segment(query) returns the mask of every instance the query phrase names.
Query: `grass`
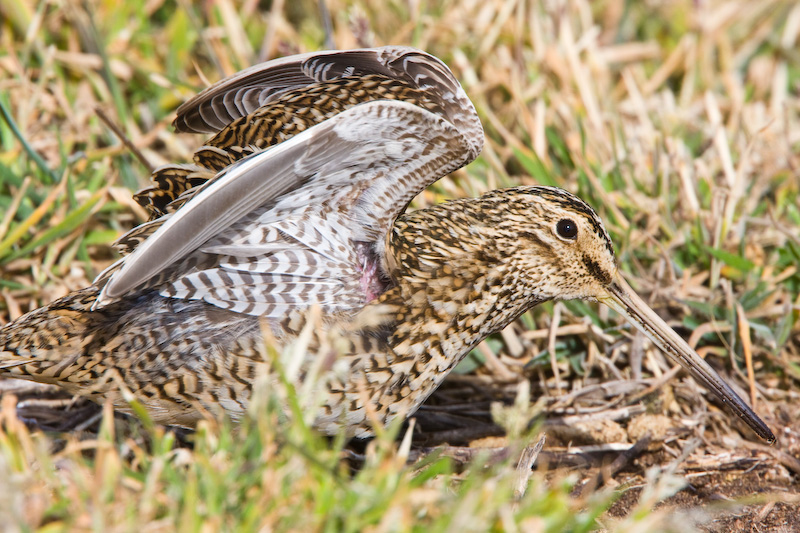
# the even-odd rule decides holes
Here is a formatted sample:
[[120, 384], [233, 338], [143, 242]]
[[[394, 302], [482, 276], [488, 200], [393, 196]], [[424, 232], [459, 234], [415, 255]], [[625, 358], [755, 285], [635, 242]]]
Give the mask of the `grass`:
[[[742, 380], [773, 427], [796, 436], [796, 393], [800, 372], [800, 59], [797, 52], [800, 9], [790, 0], [641, 3], [614, 0], [534, 4], [509, 0], [419, 2], [330, 0], [331, 38], [338, 48], [387, 44], [411, 44], [439, 56], [452, 68], [477, 106], [488, 135], [485, 150], [477, 162], [434, 185], [412, 203], [414, 208], [499, 187], [538, 183], [565, 187], [593, 205], [606, 223], [626, 275], [660, 312], [686, 331], [701, 353]], [[116, 257], [109, 243], [146, 216], [129, 195], [147, 182], [147, 169], [98, 117], [98, 108], [118, 126], [151, 166], [188, 160], [202, 139], [173, 133], [169, 125], [174, 108], [208, 83], [268, 57], [326, 47], [317, 2], [232, 2], [62, 3], [0, 0], [0, 246], [0, 325], [86, 284]], [[396, 443], [397, 428], [370, 444], [359, 470], [342, 461], [342, 443], [313, 436], [298, 417], [284, 421], [272, 401], [240, 427], [209, 420], [193, 437], [194, 447], [179, 447], [163, 428], [136, 429], [106, 413], [100, 433], [90, 438], [32, 433], [18, 422], [6, 394], [0, 445], [0, 517], [20, 530], [243, 530], [581, 530], [604, 527], [630, 531], [670, 527], [669, 513], [653, 510], [657, 502], [677, 491], [674, 474], [652, 475], [638, 502], [618, 521], [606, 511], [622, 493], [577, 494], [578, 474], [535, 472], [523, 498], [514, 498], [515, 457], [491, 464], [482, 456], [466, 469], [441, 456], [423, 466], [405, 467], [403, 446]], [[476, 351], [467, 371], [491, 378], [497, 364], [555, 404], [556, 381], [576, 391], [611, 376], [660, 376], [670, 368], [661, 355], [646, 346], [639, 355], [608, 311], [579, 301], [538, 307]], [[673, 417], [693, 417], [717, 439], [736, 434], [726, 416], [696, 415], [712, 406], [689, 398], [678, 383], [655, 410]], [[552, 327], [584, 325], [583, 334], [538, 335]], [[526, 435], [506, 443], [519, 452], [534, 437]], [[798, 455], [787, 437], [779, 449]]]
[[[17, 524], [19, 530], [64, 531], [82, 530], [125, 531], [143, 528], [148, 531], [491, 531], [591, 531], [599, 525], [597, 521], [616, 498], [615, 490], [608, 488], [575, 497], [578, 474], [559, 474], [554, 478], [537, 471], [527, 480], [528, 490], [520, 489], [521, 470], [512, 461], [531, 439], [532, 432], [514, 432], [531, 413], [526, 396], [499, 416], [509, 424], [511, 459], [493, 460], [491, 452], [478, 453], [467, 469], [459, 469], [448, 457], [434, 453], [407, 467], [410, 439], [397, 443], [399, 424], [388, 429], [368, 444], [363, 454], [345, 453], [345, 438], [328, 439], [314, 434], [302, 416], [287, 419], [281, 403], [304, 401], [291, 386], [259, 389], [270, 392], [252, 403], [250, 415], [234, 427], [227, 420], [202, 422], [189, 438], [192, 447], [181, 446], [173, 432], [146, 423], [134, 428], [105, 408], [98, 435], [85, 439], [66, 434], [54, 453], [52, 439], [41, 432], [33, 433], [17, 419], [14, 401], [7, 399], [2, 406], [3, 431], [0, 435], [0, 472], [6, 481], [0, 514], [6, 524]], [[670, 516], [653, 510], [654, 504], [683, 486], [683, 479], [670, 474], [659, 474], [656, 468], [649, 491], [618, 529], [633, 531], [671, 525]]]

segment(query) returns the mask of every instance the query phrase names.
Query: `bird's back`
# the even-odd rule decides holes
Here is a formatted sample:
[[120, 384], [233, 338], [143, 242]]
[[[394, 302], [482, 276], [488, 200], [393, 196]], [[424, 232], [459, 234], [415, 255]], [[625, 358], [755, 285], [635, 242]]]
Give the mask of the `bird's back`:
[[[0, 329], [0, 371], [6, 375], [57, 384], [71, 392], [97, 399], [111, 399], [118, 410], [129, 411], [126, 390], [139, 399], [157, 422], [190, 425], [205, 412], [221, 408], [236, 418], [245, 410], [259, 366], [265, 366], [262, 320], [278, 342], [287, 343], [301, 331], [310, 308], [320, 309], [323, 322], [346, 341], [344, 350], [355, 372], [331, 378], [324, 429], [334, 431], [343, 418], [354, 434], [365, 434], [363, 405], [356, 399], [361, 378], [380, 381], [381, 370], [393, 364], [388, 341], [400, 318], [394, 307], [404, 301], [385, 251], [390, 228], [410, 200], [429, 184], [475, 158], [482, 143], [482, 130], [474, 109], [456, 80], [441, 61], [415, 49], [391, 48], [309, 54], [266, 63], [209, 88], [179, 109], [175, 125], [181, 131], [216, 133], [196, 154], [193, 164], [167, 166], [153, 172], [152, 185], [134, 196], [150, 212], [152, 218], [117, 241], [124, 257], [100, 275], [93, 286], [71, 294]], [[388, 414], [409, 406], [387, 405], [386, 387], [400, 387], [395, 383], [373, 385], [378, 407]], [[372, 324], [361, 313], [370, 302], [386, 315]]]

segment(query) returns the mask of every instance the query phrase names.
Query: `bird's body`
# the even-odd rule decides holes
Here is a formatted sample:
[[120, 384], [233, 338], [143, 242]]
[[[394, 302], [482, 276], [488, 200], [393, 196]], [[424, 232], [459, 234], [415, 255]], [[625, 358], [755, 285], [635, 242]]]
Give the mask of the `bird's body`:
[[[524, 266], [512, 261], [515, 233], [502, 231], [502, 215], [514, 210], [514, 196], [523, 195], [537, 202], [555, 202], [566, 214], [573, 197], [555, 189], [534, 187], [497, 191], [482, 198], [459, 200], [402, 215], [394, 224], [387, 243], [387, 264], [394, 267], [372, 266], [382, 290], [362, 290], [364, 300], [370, 300], [359, 311], [324, 316], [322, 325], [337, 352], [327, 382], [329, 395], [316, 426], [333, 434], [345, 419], [356, 436], [369, 432], [362, 396], [367, 390], [372, 418], [388, 423], [397, 413], [412, 413], [466, 354], [487, 335], [502, 328], [538, 302], [552, 298], [553, 287], [528, 286], [528, 276], [519, 276]], [[152, 288], [91, 311], [100, 289], [92, 287], [76, 292], [26, 316], [27, 320], [0, 332], [3, 348], [31, 361], [8, 369], [9, 374], [57, 384], [70, 392], [100, 400], [111, 398], [118, 411], [131, 411], [120, 384], [133, 391], [157, 422], [189, 426], [220, 405], [236, 419], [245, 411], [259, 369], [267, 364], [260, 317], [223, 309], [203, 301], [165, 298]], [[283, 344], [293, 341], [305, 325], [306, 309], [301, 308], [272, 323], [271, 333]], [[530, 265], [551, 278], [562, 265]], [[319, 356], [312, 345], [306, 366]]]
[[128, 255], [101, 275], [92, 287], [71, 294], [0, 329], [0, 373], [57, 384], [76, 394], [111, 400], [119, 411], [131, 410], [122, 391], [133, 393], [157, 422], [191, 426], [206, 412], [221, 408], [237, 419], [247, 407], [257, 375], [267, 365], [266, 340], [286, 346], [302, 333], [310, 311], [319, 310], [318, 332], [301, 361], [289, 361], [300, 381], [313, 369], [325, 369], [323, 403], [314, 424], [325, 433], [371, 434], [373, 424], [413, 413], [452, 369], [479, 342], [543, 300], [581, 298], [602, 300], [626, 316], [722, 397], [766, 439], [770, 431], [698, 356], [633, 294], [618, 274], [610, 241], [595, 211], [573, 195], [552, 187], [523, 187], [493, 191], [479, 198], [458, 200], [405, 214], [409, 201], [429, 184], [477, 157], [484, 138], [476, 112], [451, 72], [438, 59], [411, 48], [390, 48], [309, 54], [256, 66], [210, 88], [178, 110], [178, 129], [217, 133], [195, 156], [195, 165], [160, 169], [153, 174], [154, 187], [135, 196], [154, 217], [122, 238], [119, 245]]

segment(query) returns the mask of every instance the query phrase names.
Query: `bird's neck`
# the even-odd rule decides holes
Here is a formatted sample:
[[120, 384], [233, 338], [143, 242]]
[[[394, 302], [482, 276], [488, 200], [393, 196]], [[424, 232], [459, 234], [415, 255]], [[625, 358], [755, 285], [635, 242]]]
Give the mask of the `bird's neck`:
[[336, 328], [337, 335], [347, 339], [353, 362], [340, 389], [358, 391], [367, 390], [380, 391], [380, 404], [403, 410], [407, 416], [413, 413], [454, 367], [486, 336], [501, 329], [538, 302], [524, 282], [519, 279], [519, 270], [488, 229], [492, 222], [483, 218], [480, 207], [463, 200], [404, 215], [397, 220], [388, 240], [384, 258], [385, 274], [391, 278], [390, 288]]
[[384, 348], [396, 358], [425, 366], [423, 374], [444, 374], [454, 366], [486, 336], [501, 329], [538, 302], [517, 278], [513, 264], [492, 238], [489, 223], [467, 199], [403, 215], [397, 221], [387, 243], [386, 262], [394, 285], [360, 313], [362, 319], [372, 324], [363, 330], [371, 339], [388, 339]]

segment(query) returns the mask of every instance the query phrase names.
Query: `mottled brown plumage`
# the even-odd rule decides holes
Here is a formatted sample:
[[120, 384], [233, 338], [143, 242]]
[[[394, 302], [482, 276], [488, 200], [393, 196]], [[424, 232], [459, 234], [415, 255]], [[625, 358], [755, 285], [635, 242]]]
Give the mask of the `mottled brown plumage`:
[[[121, 411], [131, 411], [124, 392], [133, 394], [158, 422], [191, 426], [206, 413], [222, 409], [236, 420], [248, 406], [257, 374], [266, 367], [264, 330], [280, 345], [290, 344], [309, 323], [318, 329], [305, 354], [283, 362], [299, 385], [320, 370], [323, 401], [314, 423], [322, 432], [369, 436], [375, 421], [382, 423], [413, 413], [461, 359], [486, 336], [502, 328], [534, 305], [547, 300], [579, 298], [603, 301], [621, 313], [722, 398], [766, 440], [774, 438], [763, 423], [699, 356], [634, 294], [619, 275], [609, 237], [595, 211], [570, 193], [552, 187], [517, 187], [405, 214], [405, 205], [428, 184], [476, 158], [482, 144], [482, 130], [474, 109], [445, 64], [413, 48], [390, 48], [309, 54], [260, 65], [217, 84], [179, 109], [176, 128], [216, 133], [197, 153], [194, 165], [165, 167], [153, 173], [153, 186], [135, 196], [154, 218], [121, 238], [119, 245], [126, 256], [100, 276], [95, 284], [24, 316], [0, 330], [0, 372], [10, 376], [56, 384], [73, 393], [111, 402]], [[320, 325], [306, 320], [312, 308], [321, 311]]]

